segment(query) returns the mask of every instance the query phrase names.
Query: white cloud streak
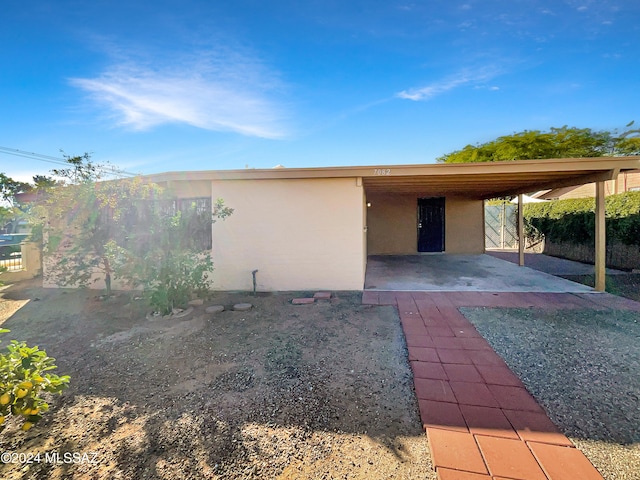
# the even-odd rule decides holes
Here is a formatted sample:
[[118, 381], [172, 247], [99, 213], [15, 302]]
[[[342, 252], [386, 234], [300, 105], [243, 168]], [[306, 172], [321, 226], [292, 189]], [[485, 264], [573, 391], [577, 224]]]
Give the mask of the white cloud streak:
[[196, 60], [178, 61], [171, 65], [152, 68], [129, 62], [125, 62], [111, 67], [96, 78], [74, 78], [70, 80], [71, 84], [89, 93], [97, 103], [106, 107], [112, 112], [118, 125], [138, 130], [147, 130], [163, 124], [182, 123], [207, 130], [234, 132], [244, 135], [266, 138], [281, 138], [288, 135], [284, 125], [285, 109], [269, 96], [278, 85], [273, 75], [256, 63], [236, 55], [228, 55], [224, 58], [201, 54]]
[[412, 89], [402, 91], [396, 94], [396, 97], [415, 101], [427, 101], [437, 96], [460, 87], [475, 85], [489, 80], [497, 75], [497, 71], [486, 69], [480, 69], [474, 71], [468, 70], [464, 70], [455, 75], [433, 82], [423, 87]]

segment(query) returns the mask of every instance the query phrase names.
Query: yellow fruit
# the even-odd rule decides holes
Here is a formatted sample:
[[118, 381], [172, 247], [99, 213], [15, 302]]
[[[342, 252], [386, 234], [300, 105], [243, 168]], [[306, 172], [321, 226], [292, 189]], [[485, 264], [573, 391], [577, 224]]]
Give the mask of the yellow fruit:
[[2, 415], [0, 415], [0, 425], [2, 425], [4, 423], [5, 419], [6, 418]]
[[33, 386], [32, 382], [28, 381], [27, 381], [20, 383], [19, 386], [22, 389], [31, 389]]
[[10, 396], [8, 393], [4, 393], [4, 394], [0, 396], [0, 403], [1, 405], [5, 405], [9, 403], [10, 401]]
[[33, 425], [33, 423], [31, 422], [25, 422], [22, 427], [21, 427], [23, 431], [28, 431]]
[[32, 379], [34, 382], [39, 383], [43, 381], [45, 379], [39, 375], [34, 375], [32, 378]]
[[16, 392], [16, 396], [17, 398], [21, 398], [25, 397], [28, 393], [28, 390], [23, 388], [19, 388]]

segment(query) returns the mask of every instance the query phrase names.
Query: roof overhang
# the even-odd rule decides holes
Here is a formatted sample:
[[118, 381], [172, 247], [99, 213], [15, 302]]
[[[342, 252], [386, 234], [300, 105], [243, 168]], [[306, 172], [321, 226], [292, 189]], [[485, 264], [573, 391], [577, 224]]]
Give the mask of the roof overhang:
[[174, 181], [222, 180], [316, 179], [327, 178], [358, 178], [367, 194], [415, 194], [427, 196], [455, 196], [480, 199], [508, 196], [546, 189], [574, 186], [615, 179], [620, 172], [640, 169], [640, 156], [628, 157], [607, 157], [560, 159], [524, 160], [500, 162], [454, 164], [396, 165], [308, 168], [289, 168], [172, 172], [147, 176], [150, 180], [160, 183], [170, 183]]

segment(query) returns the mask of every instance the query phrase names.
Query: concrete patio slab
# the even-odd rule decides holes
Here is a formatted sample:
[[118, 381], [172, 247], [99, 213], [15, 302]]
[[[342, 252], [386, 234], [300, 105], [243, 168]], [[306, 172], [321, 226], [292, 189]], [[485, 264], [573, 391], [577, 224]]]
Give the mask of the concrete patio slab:
[[522, 267], [486, 254], [480, 255], [453, 255], [438, 254], [432, 255], [382, 256], [369, 256], [365, 281], [365, 289], [374, 291], [475, 292], [525, 292], [590, 293], [595, 292], [592, 288], [526, 267]]
[[[524, 265], [533, 269], [553, 275], [592, 275], [596, 272], [594, 265], [579, 262], [538, 253], [525, 253]], [[518, 264], [519, 260], [519, 255], [517, 250], [491, 250], [486, 253], [496, 258]], [[617, 269], [607, 268], [606, 271], [607, 275], [625, 274], [626, 272]]]

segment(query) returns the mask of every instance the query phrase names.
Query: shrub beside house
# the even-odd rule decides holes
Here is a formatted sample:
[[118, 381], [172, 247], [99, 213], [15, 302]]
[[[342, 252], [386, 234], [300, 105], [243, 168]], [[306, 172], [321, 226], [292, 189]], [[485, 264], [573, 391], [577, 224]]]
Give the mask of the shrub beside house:
[[[595, 198], [580, 198], [525, 205], [524, 211], [525, 223], [525, 233], [530, 241], [543, 236], [545, 241], [544, 253], [556, 256], [589, 263], [594, 262], [594, 220]], [[640, 191], [632, 191], [609, 196], [605, 199], [607, 223], [607, 265], [612, 268], [629, 269], [640, 269]]]

